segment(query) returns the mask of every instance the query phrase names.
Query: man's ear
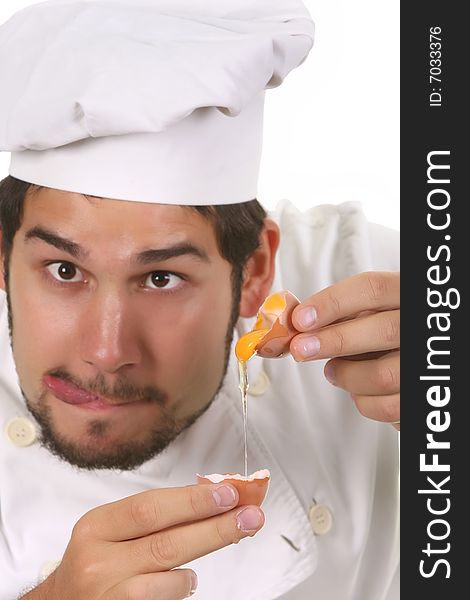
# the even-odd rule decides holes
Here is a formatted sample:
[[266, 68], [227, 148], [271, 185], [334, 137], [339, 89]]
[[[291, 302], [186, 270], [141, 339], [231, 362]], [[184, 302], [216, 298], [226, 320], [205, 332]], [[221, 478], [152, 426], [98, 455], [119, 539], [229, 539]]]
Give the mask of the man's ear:
[[266, 218], [260, 236], [260, 246], [249, 259], [246, 264], [244, 279], [241, 292], [240, 311], [240, 316], [249, 318], [256, 315], [259, 308], [268, 295], [271, 288], [275, 273], [275, 259], [280, 240], [280, 230], [277, 224], [271, 218]]
[[3, 248], [3, 242], [2, 231], [0, 228], [0, 289], [5, 290], [6, 288], [4, 276], [4, 264], [2, 248]]

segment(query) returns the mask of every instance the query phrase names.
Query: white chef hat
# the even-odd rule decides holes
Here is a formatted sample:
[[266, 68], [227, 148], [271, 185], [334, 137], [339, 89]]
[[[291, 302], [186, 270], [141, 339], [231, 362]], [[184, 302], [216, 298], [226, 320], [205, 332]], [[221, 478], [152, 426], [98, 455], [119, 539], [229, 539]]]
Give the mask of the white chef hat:
[[300, 0], [51, 0], [23, 9], [0, 27], [0, 150], [11, 152], [10, 174], [19, 179], [39, 185], [96, 196], [136, 201], [190, 205], [229, 204], [255, 199], [262, 140], [262, 120], [265, 89], [279, 85], [287, 74], [305, 59], [313, 43], [314, 24]]

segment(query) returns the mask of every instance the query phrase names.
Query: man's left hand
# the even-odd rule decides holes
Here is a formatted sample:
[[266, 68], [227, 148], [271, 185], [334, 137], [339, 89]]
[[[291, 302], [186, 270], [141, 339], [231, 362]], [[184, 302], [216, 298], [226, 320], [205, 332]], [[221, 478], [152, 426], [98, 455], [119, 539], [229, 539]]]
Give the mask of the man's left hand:
[[292, 323], [300, 333], [293, 338], [290, 345], [290, 351], [296, 361], [305, 361], [332, 358], [325, 365], [324, 375], [331, 383], [349, 392], [361, 414], [369, 418], [390, 423], [399, 431], [400, 425], [400, 284], [399, 272], [366, 272], [341, 281], [315, 294], [304, 301], [293, 311]]

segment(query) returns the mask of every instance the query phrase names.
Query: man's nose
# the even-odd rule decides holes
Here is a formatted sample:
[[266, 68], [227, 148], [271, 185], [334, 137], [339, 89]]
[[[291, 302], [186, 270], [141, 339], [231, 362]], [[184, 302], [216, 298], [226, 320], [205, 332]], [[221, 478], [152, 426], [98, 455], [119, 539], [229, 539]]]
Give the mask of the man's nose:
[[101, 372], [114, 373], [125, 367], [137, 364], [141, 358], [141, 353], [139, 349], [137, 328], [133, 324], [129, 309], [126, 304], [125, 300], [115, 293], [97, 293], [89, 301], [80, 323], [81, 357], [85, 362], [94, 366]]

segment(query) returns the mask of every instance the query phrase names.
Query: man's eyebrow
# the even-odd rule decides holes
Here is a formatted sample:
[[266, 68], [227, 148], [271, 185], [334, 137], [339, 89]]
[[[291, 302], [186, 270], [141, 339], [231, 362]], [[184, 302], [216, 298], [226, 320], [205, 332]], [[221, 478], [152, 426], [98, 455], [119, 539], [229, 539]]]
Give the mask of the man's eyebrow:
[[62, 250], [68, 253], [75, 258], [84, 258], [88, 253], [79, 244], [68, 239], [56, 233], [39, 226], [36, 226], [28, 230], [25, 236], [25, 240], [38, 239], [60, 250]]
[[[141, 265], [146, 265], [156, 262], [162, 262], [179, 256], [190, 255], [204, 262], [210, 263], [210, 259], [204, 250], [190, 243], [183, 243], [165, 248], [153, 249], [148, 249], [137, 254], [134, 260]], [[25, 240], [38, 239], [58, 249], [66, 252], [75, 258], [80, 259], [86, 257], [88, 254], [81, 245], [66, 238], [54, 232], [39, 226], [29, 229], [25, 235]]]
[[202, 249], [190, 243], [181, 243], [167, 248], [153, 249], [146, 250], [137, 254], [136, 261], [138, 264], [145, 265], [155, 262], [162, 262], [177, 257], [187, 255], [192, 256], [204, 262], [210, 263], [210, 260], [206, 252]]

